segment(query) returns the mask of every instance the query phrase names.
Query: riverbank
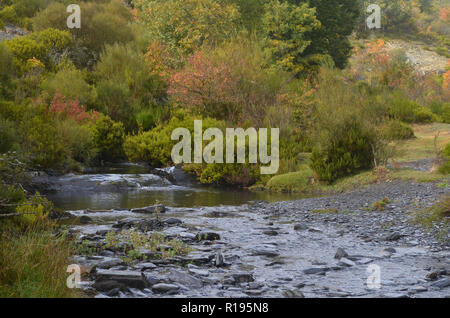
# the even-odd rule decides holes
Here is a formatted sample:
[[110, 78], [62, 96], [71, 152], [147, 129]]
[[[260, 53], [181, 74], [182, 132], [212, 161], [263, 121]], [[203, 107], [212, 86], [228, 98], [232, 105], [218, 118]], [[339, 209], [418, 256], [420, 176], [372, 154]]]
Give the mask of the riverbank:
[[[78, 255], [72, 261], [90, 272], [83, 283], [85, 293], [95, 297], [250, 297], [254, 296], [269, 297], [443, 297], [450, 296], [448, 219], [437, 220], [430, 231], [415, 223], [417, 213], [436, 203], [443, 196], [448, 194], [450, 189], [435, 183], [420, 183], [396, 181], [369, 186], [369, 188], [333, 196], [274, 203], [254, 202], [239, 206], [225, 206], [186, 208], [166, 208], [163, 213], [152, 214], [153, 209], [147, 209], [148, 215], [131, 210], [121, 209], [113, 211], [72, 211], [88, 224], [73, 226], [71, 232], [77, 235], [81, 246], [87, 247], [88, 255]], [[161, 233], [163, 240], [151, 248], [140, 248], [138, 253], [130, 252], [135, 250], [131, 241], [115, 241], [116, 249], [110, 245], [112, 238], [119, 238], [121, 233], [136, 233], [126, 237], [154, 237], [155, 233]], [[377, 265], [381, 272], [381, 289], [371, 289], [366, 286], [368, 265]], [[378, 201], [386, 201], [383, 209], [373, 209]]]

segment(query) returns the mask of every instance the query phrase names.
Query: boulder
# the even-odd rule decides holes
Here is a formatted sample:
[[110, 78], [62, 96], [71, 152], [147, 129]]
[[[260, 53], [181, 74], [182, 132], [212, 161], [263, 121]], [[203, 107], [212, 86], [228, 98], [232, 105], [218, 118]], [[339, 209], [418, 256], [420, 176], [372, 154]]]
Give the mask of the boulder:
[[136, 213], [145, 214], [162, 213], [166, 212], [166, 208], [164, 205], [160, 204], [156, 205], [155, 205], [142, 208], [131, 209], [131, 212]]

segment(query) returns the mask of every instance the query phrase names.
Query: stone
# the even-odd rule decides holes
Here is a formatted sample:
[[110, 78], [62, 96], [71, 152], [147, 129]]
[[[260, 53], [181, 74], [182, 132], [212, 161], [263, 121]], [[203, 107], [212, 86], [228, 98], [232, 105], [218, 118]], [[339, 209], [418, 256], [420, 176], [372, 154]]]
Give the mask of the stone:
[[180, 271], [176, 270], [171, 270], [168, 276], [168, 279], [172, 281], [180, 284], [186, 286], [194, 288], [200, 288], [203, 286], [203, 282], [199, 279], [185, 272]]
[[279, 253], [274, 250], [268, 249], [257, 249], [253, 251], [251, 255], [254, 256], [265, 256], [271, 258], [279, 256]]
[[344, 257], [348, 257], [348, 253], [342, 248], [338, 248], [334, 257], [336, 259], [340, 259]]
[[156, 293], [173, 293], [177, 292], [180, 288], [179, 286], [171, 284], [161, 283], [159, 283], [152, 286], [152, 291]]
[[450, 286], [450, 278], [446, 278], [439, 280], [431, 284], [431, 286], [436, 287], [440, 289], [446, 288], [446, 287]]
[[143, 273], [145, 279], [148, 286], [152, 286], [162, 282], [163, 280], [163, 279], [154, 275], [147, 273]]
[[151, 269], [157, 268], [157, 267], [154, 263], [148, 262], [144, 263], [142, 263], [138, 264], [138, 266], [141, 270], [142, 271], [148, 270]]
[[396, 250], [394, 248], [390, 247], [386, 248], [383, 250], [385, 251], [392, 254], [396, 253]]
[[242, 283], [247, 283], [255, 281], [252, 273], [234, 273], [236, 274], [232, 274], [232, 278], [234, 279], [235, 283], [239, 284]]
[[[121, 288], [123, 286], [135, 288], [140, 289], [144, 289], [146, 286], [146, 281], [144, 277], [141, 272], [135, 271], [124, 271], [108, 270], [98, 269], [95, 274], [96, 278], [95, 284], [103, 286], [108, 284], [113, 285], [115, 284], [110, 282], [115, 282], [117, 286], [113, 286]], [[108, 281], [111, 283], [103, 283]]]
[[283, 296], [287, 298], [305, 298], [304, 294], [300, 291], [296, 290], [292, 290], [288, 289], [289, 290], [284, 290], [282, 293]]
[[166, 212], [166, 208], [164, 205], [158, 204], [159, 205], [155, 205], [142, 208], [131, 209], [131, 212], [136, 213], [145, 214], [162, 213]]
[[426, 287], [422, 286], [415, 286], [408, 290], [411, 291], [409, 292], [416, 293], [425, 292], [429, 290]]
[[350, 267], [357, 265], [352, 261], [348, 259], [343, 257], [344, 258], [341, 258], [338, 264], [339, 266]]
[[196, 238], [196, 235], [192, 233], [186, 232], [182, 232], [178, 234], [180, 238], [186, 239], [193, 240]]
[[357, 263], [363, 265], [369, 264], [369, 263], [373, 262], [373, 259], [367, 258], [363, 258], [359, 260], [358, 259]]
[[309, 227], [302, 223], [298, 223], [294, 225], [294, 230], [297, 231], [301, 231], [309, 229], [307, 228]]
[[200, 268], [192, 264], [188, 264], [188, 272], [191, 274], [205, 277], [208, 276], [209, 276], [209, 271], [207, 270], [200, 269]]
[[106, 260], [96, 265], [97, 268], [102, 269], [108, 269], [115, 266], [123, 265], [124, 263], [121, 259], [117, 258], [112, 259]]
[[325, 272], [329, 271], [329, 268], [327, 267], [317, 267], [315, 268], [311, 268], [303, 270], [303, 273], [307, 275], [316, 274], [325, 274]]
[[182, 224], [182, 221], [180, 219], [174, 218], [169, 218], [165, 220], [164, 219], [164, 223], [171, 225], [178, 225]]
[[196, 239], [199, 241], [207, 240], [208, 241], [220, 240], [220, 235], [217, 233], [213, 232], [201, 231], [203, 232], [199, 232], [196, 236]]
[[393, 233], [385, 237], [385, 240], [388, 241], [395, 241], [399, 240], [402, 236], [400, 233], [396, 232]]
[[267, 230], [263, 231], [263, 234], [270, 236], [277, 236], [279, 233], [277, 231], [273, 230]]
[[80, 224], [89, 224], [92, 220], [92, 218], [88, 216], [84, 215], [80, 217], [79, 220]]
[[111, 280], [108, 280], [104, 281], [97, 281], [93, 283], [92, 287], [96, 290], [102, 292], [107, 292], [111, 291], [116, 290], [126, 291], [128, 289], [126, 285], [117, 281]]
[[224, 258], [221, 252], [217, 252], [215, 256], [215, 265], [216, 267], [220, 267], [224, 266], [225, 262], [224, 264]]

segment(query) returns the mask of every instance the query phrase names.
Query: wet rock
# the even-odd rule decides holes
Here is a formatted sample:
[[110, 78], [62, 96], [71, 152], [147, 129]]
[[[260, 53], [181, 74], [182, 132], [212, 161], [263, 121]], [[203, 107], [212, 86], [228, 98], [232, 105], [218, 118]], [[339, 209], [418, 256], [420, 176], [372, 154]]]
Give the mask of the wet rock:
[[215, 262], [214, 262], [216, 267], [221, 267], [225, 265], [224, 260], [224, 258], [221, 252], [217, 252], [215, 256]]
[[390, 247], [385, 249], [384, 250], [384, 251], [392, 254], [396, 253], [396, 250], [394, 248]]
[[264, 292], [261, 290], [254, 289], [251, 289], [243, 291], [249, 296], [258, 296], [262, 294]]
[[282, 292], [282, 295], [287, 298], [305, 298], [304, 294], [301, 291], [288, 289]]
[[431, 286], [441, 289], [445, 288], [450, 286], [450, 278], [446, 278], [439, 280], [431, 284]]
[[203, 232], [199, 232], [196, 236], [196, 239], [199, 241], [205, 241], [203, 240], [209, 241], [220, 240], [220, 235], [217, 233], [213, 232], [201, 231]]
[[147, 232], [157, 230], [162, 230], [160, 229], [164, 228], [164, 223], [161, 221], [156, 219], [152, 219], [150, 220], [143, 220], [137, 224], [137, 229], [143, 232]]
[[419, 293], [428, 291], [428, 289], [426, 287], [422, 286], [415, 286], [410, 289], [409, 288], [409, 292], [414, 293]]
[[330, 269], [327, 267], [317, 267], [315, 268], [311, 268], [303, 270], [303, 273], [307, 275], [312, 275], [316, 274], [321, 275], [325, 274]]
[[144, 278], [148, 286], [151, 286], [164, 282], [165, 279], [154, 275], [152, 274], [147, 273], [143, 273]]
[[320, 229], [311, 227], [311, 228], [308, 229], [309, 232], [316, 233], [322, 233], [322, 229], [321, 231]]
[[399, 234], [401, 233], [395, 232], [385, 237], [385, 240], [388, 241], [396, 241], [400, 239], [403, 235]]
[[359, 260], [358, 259], [357, 264], [364, 265], [368, 264], [374, 261], [372, 260], [374, 259], [367, 258], [363, 258]]
[[164, 219], [164, 223], [168, 224], [169, 225], [181, 225], [182, 223], [183, 222], [179, 219], [175, 218], [169, 218], [165, 220]]
[[196, 288], [200, 288], [203, 286], [203, 282], [199, 279], [185, 272], [180, 271], [176, 270], [171, 270], [169, 276], [168, 274], [168, 279], [172, 281], [188, 287]]
[[220, 211], [213, 211], [204, 214], [205, 217], [218, 218], [234, 217], [238, 216], [236, 213]]
[[92, 287], [96, 290], [102, 292], [107, 292], [115, 290], [120, 291], [125, 291], [128, 289], [126, 285], [120, 282], [112, 280], [108, 280], [104, 281], [97, 281], [93, 283]]
[[93, 219], [88, 216], [83, 215], [83, 217], [82, 215], [79, 219], [80, 224], [89, 224], [92, 220]]
[[163, 283], [159, 283], [152, 286], [152, 291], [156, 293], [175, 293], [179, 291], [180, 287], [176, 285]]
[[192, 240], [196, 239], [196, 235], [192, 233], [186, 232], [182, 232], [178, 234], [180, 238], [188, 240]]
[[121, 289], [117, 287], [118, 288], [114, 288], [110, 290], [105, 294], [110, 297], [118, 296], [120, 293]]
[[270, 236], [277, 236], [279, 233], [277, 231], [273, 230], [267, 230], [263, 231], [263, 234]]
[[340, 259], [344, 257], [348, 257], [348, 253], [342, 248], [338, 248], [334, 257], [336, 259]]
[[[95, 286], [100, 286], [102, 288], [113, 286], [111, 289], [116, 288], [120, 288], [123, 286], [135, 288], [140, 289], [144, 289], [146, 286], [146, 281], [144, 277], [141, 272], [135, 271], [122, 271], [108, 270], [98, 269], [95, 274], [96, 279], [94, 288], [98, 289]], [[116, 286], [113, 285], [116, 284]]]
[[188, 264], [188, 272], [191, 274], [205, 277], [210, 275], [208, 270], [204, 270], [192, 264]]
[[308, 226], [303, 223], [298, 223], [294, 225], [294, 230], [296, 231], [300, 231], [307, 230], [308, 228]]
[[159, 205], [155, 205], [142, 208], [131, 209], [131, 212], [136, 213], [145, 214], [162, 213], [166, 212], [166, 208], [164, 205], [158, 204]]
[[268, 249], [256, 249], [250, 254], [253, 256], [263, 256], [271, 258], [279, 256], [279, 253], [274, 250]]
[[340, 266], [347, 267], [351, 267], [357, 265], [354, 262], [348, 259], [343, 257], [344, 258], [341, 258], [338, 264]]
[[110, 269], [111, 267], [123, 265], [124, 263], [121, 259], [117, 258], [112, 259], [106, 260], [96, 265], [96, 268], [101, 269]]
[[235, 283], [239, 284], [242, 283], [247, 283], [255, 281], [252, 273], [234, 273], [236, 274], [232, 274], [232, 278], [234, 279]]
[[143, 271], [150, 270], [158, 267], [153, 263], [149, 262], [145, 262], [147, 263], [142, 263], [138, 264], [138, 268], [142, 269], [140, 270]]

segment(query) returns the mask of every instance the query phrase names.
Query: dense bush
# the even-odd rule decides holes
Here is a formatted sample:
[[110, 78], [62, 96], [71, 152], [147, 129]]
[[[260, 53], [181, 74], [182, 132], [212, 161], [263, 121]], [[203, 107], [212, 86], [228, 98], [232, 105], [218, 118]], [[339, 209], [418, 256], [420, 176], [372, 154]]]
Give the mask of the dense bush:
[[[93, 1], [91, 2], [83, 2], [79, 4], [81, 8], [82, 16], [82, 28], [78, 29], [71, 29], [70, 32], [74, 35], [76, 42], [79, 46], [84, 46], [96, 52], [100, 52], [105, 44], [112, 44], [116, 42], [126, 43], [133, 40], [134, 36], [130, 27], [128, 24], [131, 19], [131, 13], [125, 6], [117, 1]], [[36, 31], [41, 31], [50, 28], [56, 28], [60, 30], [67, 30], [66, 20], [67, 20], [66, 6], [56, 2], [49, 5], [46, 9], [39, 12], [33, 19], [33, 26]]]
[[14, 56], [14, 62], [17, 69], [24, 73], [29, 70], [27, 62], [34, 59], [44, 63], [48, 69], [52, 69], [55, 63], [52, 60], [50, 55], [59, 52], [61, 52], [72, 45], [72, 39], [69, 32], [49, 28], [40, 32], [32, 33], [29, 35], [12, 39], [6, 41], [6, 44], [9, 48]]
[[119, 122], [115, 122], [107, 116], [104, 116], [97, 121], [92, 128], [93, 140], [94, 144], [97, 149], [98, 153], [98, 158], [103, 161], [113, 162], [124, 158], [123, 145], [125, 134], [125, 132], [123, 124]]
[[237, 24], [239, 20], [239, 12], [234, 4], [221, 3], [214, 0], [187, 0], [183, 1], [175, 0], [155, 0], [151, 1], [141, 0], [134, 0], [134, 6], [142, 13], [138, 15], [138, 19], [146, 25], [153, 37], [161, 39], [166, 44], [179, 50], [184, 54], [190, 54], [197, 48], [205, 44], [212, 45], [217, 45], [237, 34]]
[[311, 167], [318, 175], [320, 180], [331, 183], [341, 177], [354, 174], [359, 171], [372, 168], [374, 165], [374, 152], [372, 147], [375, 143], [375, 138], [373, 134], [363, 128], [357, 118], [344, 123], [333, 128], [326, 141], [322, 141], [319, 146], [316, 146], [313, 150], [311, 158]]
[[0, 43], [0, 62], [1, 60], [0, 67], [0, 97], [7, 97], [12, 95], [13, 83], [12, 81], [15, 76], [15, 70], [14, 66], [13, 57], [7, 46], [3, 43]]
[[292, 71], [297, 74], [304, 70], [304, 66], [302, 65], [303, 53], [312, 41], [308, 39], [308, 32], [319, 29], [321, 25], [315, 15], [316, 11], [304, 3], [299, 6], [285, 2], [281, 2], [277, 0], [273, 0], [266, 4], [265, 10], [265, 14], [262, 20], [263, 24], [263, 29], [267, 37], [266, 49], [274, 64], [285, 70]]
[[[147, 132], [142, 132], [135, 136], [128, 136], [124, 143], [124, 149], [128, 159], [135, 162], [144, 161], [156, 166], [163, 166], [171, 164], [171, 152], [173, 147], [178, 141], [171, 141], [171, 135], [173, 130], [181, 127], [189, 129], [189, 130], [193, 139], [194, 123], [195, 118], [178, 112], [178, 115], [174, 116], [168, 123], [164, 123]], [[210, 127], [224, 127], [224, 123], [210, 118], [205, 118], [202, 125], [203, 131]], [[194, 144], [192, 138], [192, 148]]]
[[443, 174], [450, 174], [450, 143], [446, 145], [442, 152], [442, 155], [445, 161], [439, 168], [439, 172], [440, 172]]
[[92, 87], [86, 81], [83, 72], [72, 67], [68, 67], [60, 70], [56, 73], [49, 76], [44, 81], [41, 86], [43, 90], [43, 96], [48, 100], [52, 100], [57, 93], [61, 94], [64, 96], [73, 100], [78, 100], [81, 104], [90, 106], [94, 103], [95, 97], [95, 93]]
[[389, 121], [383, 130], [384, 130], [383, 133], [386, 139], [391, 140], [404, 140], [414, 138], [414, 132], [412, 128], [408, 125], [399, 121]]

